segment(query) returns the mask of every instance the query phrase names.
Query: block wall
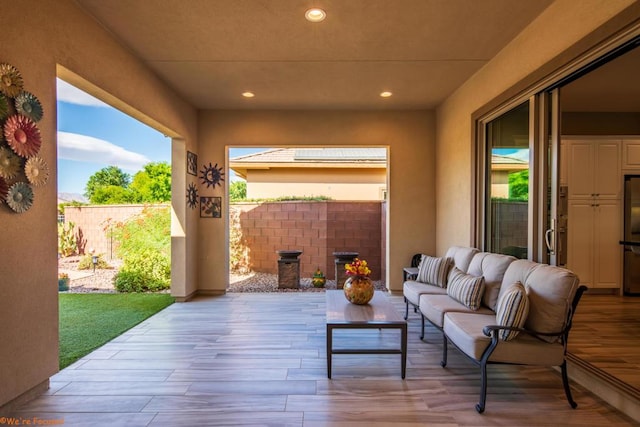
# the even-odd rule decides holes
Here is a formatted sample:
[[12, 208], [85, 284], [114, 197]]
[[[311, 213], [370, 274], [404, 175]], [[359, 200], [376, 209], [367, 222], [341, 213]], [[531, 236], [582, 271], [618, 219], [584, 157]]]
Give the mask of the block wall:
[[333, 252], [355, 251], [359, 253], [360, 258], [366, 259], [372, 270], [372, 279], [379, 280], [382, 272], [383, 251], [381, 202], [317, 202], [295, 201], [254, 204], [250, 203], [231, 204], [230, 209], [240, 210], [240, 224], [244, 242], [248, 249], [250, 266], [253, 271], [277, 274], [277, 250], [303, 250], [300, 260], [301, 278], [311, 277], [318, 266], [328, 279], [335, 279], [335, 265]]

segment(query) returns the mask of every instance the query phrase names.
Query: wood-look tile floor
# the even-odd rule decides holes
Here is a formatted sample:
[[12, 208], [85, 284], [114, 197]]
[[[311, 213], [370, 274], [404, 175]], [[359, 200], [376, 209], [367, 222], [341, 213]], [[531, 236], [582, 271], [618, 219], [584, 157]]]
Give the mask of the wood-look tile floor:
[[[188, 303], [176, 303], [52, 377], [49, 392], [20, 408], [14, 415], [25, 419], [64, 420], [64, 425], [99, 426], [328, 426], [541, 426], [632, 426], [632, 421], [578, 385], [573, 385], [574, 397], [580, 406], [575, 410], [570, 408], [564, 395], [559, 374], [552, 369], [527, 367], [491, 366], [486, 413], [479, 415], [474, 408], [478, 398], [479, 370], [452, 348], [447, 369], [440, 368], [442, 346], [440, 334], [434, 328], [427, 328], [426, 342], [419, 340], [419, 316], [411, 313], [409, 325], [407, 380], [400, 379], [400, 355], [338, 355], [334, 357], [333, 380], [326, 379], [325, 293], [281, 293], [276, 294], [228, 294], [224, 296], [200, 298]], [[335, 340], [352, 346], [356, 340], [368, 346], [398, 340], [395, 330], [346, 331]], [[401, 296], [389, 296], [400, 313], [404, 306]]]
[[569, 341], [569, 351], [594, 366], [640, 391], [640, 297], [589, 294], [587, 291], [582, 298], [577, 309]]

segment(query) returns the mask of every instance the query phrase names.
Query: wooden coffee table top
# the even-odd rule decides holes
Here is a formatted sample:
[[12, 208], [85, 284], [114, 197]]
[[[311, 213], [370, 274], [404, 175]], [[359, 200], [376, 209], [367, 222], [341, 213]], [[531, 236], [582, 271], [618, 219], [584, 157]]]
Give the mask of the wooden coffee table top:
[[350, 303], [346, 298], [342, 290], [326, 290], [326, 318], [327, 324], [352, 324], [356, 325], [377, 324], [387, 324], [406, 323], [406, 322], [387, 298], [382, 291], [375, 291], [373, 299], [367, 305], [358, 305]]

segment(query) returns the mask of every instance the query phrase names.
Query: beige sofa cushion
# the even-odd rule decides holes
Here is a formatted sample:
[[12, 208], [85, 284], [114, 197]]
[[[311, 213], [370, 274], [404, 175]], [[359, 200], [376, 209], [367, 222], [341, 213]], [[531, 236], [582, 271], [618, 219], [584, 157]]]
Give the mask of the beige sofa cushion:
[[[529, 311], [529, 304], [526, 290], [521, 282], [516, 282], [509, 286], [498, 301], [496, 312], [496, 319], [497, 325], [503, 326], [523, 328]], [[505, 341], [509, 341], [517, 337], [520, 331], [508, 330], [500, 330], [499, 337]]]
[[420, 295], [425, 294], [429, 294], [446, 295], [446, 289], [444, 288], [415, 281], [406, 281], [403, 285], [403, 294], [406, 299], [411, 303], [416, 306], [420, 305], [419, 304]]
[[433, 257], [426, 255], [422, 255], [420, 263], [418, 267], [418, 273], [416, 281], [445, 288], [447, 285], [447, 278], [452, 264], [451, 259], [447, 258]]
[[[530, 273], [525, 284], [529, 301], [529, 313], [524, 328], [541, 332], [553, 333], [562, 331], [566, 324], [566, 319], [572, 302], [579, 285], [579, 279], [575, 274], [566, 269], [554, 266], [541, 265]], [[540, 336], [541, 339], [551, 342], [558, 341], [557, 337]]]
[[483, 276], [485, 280], [485, 287], [482, 304], [494, 311], [496, 310], [496, 305], [500, 289], [504, 275], [508, 267], [516, 258], [512, 256], [505, 255], [486, 252], [480, 252], [475, 254], [469, 265], [467, 273], [474, 276]]
[[457, 312], [483, 314], [490, 314], [495, 318], [495, 314], [489, 309], [485, 307], [480, 307], [477, 311], [473, 311], [470, 309], [447, 295], [424, 294], [420, 296], [420, 301], [419, 308], [421, 312], [432, 324], [441, 329], [443, 326], [445, 312]]
[[467, 307], [473, 311], [477, 311], [480, 307], [485, 286], [484, 277], [482, 276], [474, 276], [464, 273], [455, 267], [454, 266], [448, 276], [447, 289], [447, 295]]
[[469, 247], [456, 246], [452, 246], [446, 251], [445, 257], [449, 258], [453, 260], [453, 265], [462, 271], [466, 273], [473, 258], [479, 251], [478, 249]]
[[[564, 349], [561, 343], [549, 343], [538, 339], [527, 334], [520, 334], [517, 338], [510, 341], [500, 341], [489, 360], [495, 362], [523, 364], [542, 366], [560, 366], [564, 360]], [[490, 343], [491, 339], [482, 333], [484, 326], [495, 324], [495, 314], [449, 312], [445, 314], [443, 328], [445, 334], [462, 352], [479, 361]]]
[[[579, 280], [575, 274], [563, 268], [541, 264], [525, 260], [516, 260], [510, 264], [505, 273], [503, 284], [509, 284], [518, 281], [524, 284], [527, 291], [529, 302], [529, 313], [524, 328], [540, 332], [553, 333], [561, 332], [564, 327], [569, 308], [579, 284]], [[559, 337], [539, 336], [544, 340], [550, 342], [558, 341]], [[506, 287], [502, 286], [500, 292], [500, 298]]]

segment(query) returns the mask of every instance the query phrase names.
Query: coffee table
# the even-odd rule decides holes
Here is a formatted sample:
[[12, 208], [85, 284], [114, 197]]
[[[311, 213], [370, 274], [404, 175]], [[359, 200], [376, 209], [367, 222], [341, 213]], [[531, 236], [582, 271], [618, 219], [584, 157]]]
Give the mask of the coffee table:
[[[355, 305], [346, 300], [343, 290], [326, 290], [326, 326], [327, 366], [328, 378], [331, 378], [332, 366], [332, 355], [337, 354], [401, 354], [401, 377], [405, 380], [407, 349], [407, 323], [388, 300], [382, 291], [375, 291], [373, 299], [366, 305]], [[333, 348], [333, 329], [398, 329], [402, 332], [399, 348], [386, 349], [378, 348], [371, 349], [357, 348]]]

